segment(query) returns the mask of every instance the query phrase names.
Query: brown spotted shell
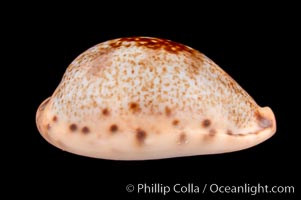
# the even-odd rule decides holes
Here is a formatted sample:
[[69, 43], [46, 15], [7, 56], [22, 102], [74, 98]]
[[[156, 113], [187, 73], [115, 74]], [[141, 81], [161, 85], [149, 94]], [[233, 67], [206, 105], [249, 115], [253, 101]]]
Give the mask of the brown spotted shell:
[[97, 158], [124, 160], [141, 160], [207, 154], [213, 154], [241, 150], [255, 145], [271, 137], [276, 132], [276, 122], [272, 111], [269, 107], [261, 108], [255, 102], [237, 83], [211, 60], [201, 53], [185, 45], [162, 39], [146, 37], [131, 37], [116, 39], [101, 43], [89, 49], [76, 58], [70, 65], [65, 73], [61, 82], [51, 97], [45, 100], [38, 109], [36, 119], [38, 130], [47, 141], [61, 149], [77, 154]]

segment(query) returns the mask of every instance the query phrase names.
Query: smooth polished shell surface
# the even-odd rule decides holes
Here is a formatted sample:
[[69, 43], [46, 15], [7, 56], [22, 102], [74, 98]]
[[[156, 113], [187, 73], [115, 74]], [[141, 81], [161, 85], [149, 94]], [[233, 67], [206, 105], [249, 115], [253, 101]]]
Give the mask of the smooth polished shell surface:
[[148, 37], [131, 37], [112, 40], [101, 43], [89, 49], [76, 58], [67, 69], [62, 80], [54, 93], [41, 104], [37, 110], [36, 121], [39, 132], [48, 142], [61, 149], [80, 155], [105, 159], [124, 160], [143, 160], [209, 154], [215, 154], [240, 150], [251, 147], [260, 143], [271, 137], [276, 132], [276, 124], [274, 115], [271, 109], [267, 107], [259, 107], [256, 103], [235, 81], [212, 61], [200, 52], [182, 44], [167, 40]]

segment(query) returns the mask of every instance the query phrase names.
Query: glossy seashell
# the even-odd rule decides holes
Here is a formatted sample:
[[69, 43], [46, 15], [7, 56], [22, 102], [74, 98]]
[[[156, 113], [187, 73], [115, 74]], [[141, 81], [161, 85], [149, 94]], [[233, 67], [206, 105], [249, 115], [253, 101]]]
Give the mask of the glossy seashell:
[[61, 82], [51, 97], [47, 98], [38, 108], [36, 118], [37, 127], [42, 136], [50, 143], [59, 148], [80, 155], [98, 158], [118, 160], [143, 160], [230, 152], [245, 149], [261, 143], [272, 136], [276, 130], [276, 124], [274, 115], [271, 109], [267, 107], [262, 108], [227, 74], [212, 61], [200, 52], [182, 44], [162, 39], [147, 37], [130, 37], [112, 40], [101, 43], [89, 49], [76, 58], [70, 65], [66, 71]]

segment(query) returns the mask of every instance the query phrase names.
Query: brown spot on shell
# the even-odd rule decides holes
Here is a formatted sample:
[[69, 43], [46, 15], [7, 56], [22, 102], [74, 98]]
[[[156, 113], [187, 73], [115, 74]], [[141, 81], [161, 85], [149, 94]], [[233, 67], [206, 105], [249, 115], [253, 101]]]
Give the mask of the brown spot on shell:
[[205, 119], [204, 121], [203, 119], [202, 125], [205, 129], [206, 128], [210, 126], [211, 125], [211, 121], [209, 119]]
[[169, 116], [167, 117], [171, 116], [171, 112], [172, 112], [170, 108], [167, 106], [165, 108], [165, 112], [166, 116]]
[[81, 131], [82, 131], [82, 133], [86, 134], [90, 132], [90, 129], [88, 127], [84, 126]]
[[120, 47], [122, 45], [122, 41], [119, 40], [115, 42], [111, 42], [110, 45], [111, 47], [116, 48]]
[[110, 126], [110, 131], [113, 133], [118, 131], [118, 126], [115, 124], [114, 124]]
[[105, 116], [108, 116], [110, 113], [108, 109], [106, 108], [102, 110], [102, 114]]
[[77, 125], [75, 124], [71, 124], [69, 127], [69, 129], [73, 132], [77, 130]]
[[180, 144], [184, 144], [187, 143], [187, 136], [184, 132], [180, 134], [178, 139], [178, 143]]
[[140, 109], [139, 104], [135, 103], [136, 102], [133, 102], [129, 103], [129, 109], [134, 113], [136, 113], [140, 111]]
[[226, 134], [229, 135], [233, 135], [233, 132], [231, 130], [227, 130]]
[[147, 133], [143, 130], [139, 128], [136, 130], [136, 138], [138, 142], [138, 144], [143, 144], [147, 135]]
[[50, 130], [51, 129], [51, 125], [49, 124], [47, 124], [46, 127], [47, 130]]
[[53, 122], [57, 122], [58, 118], [57, 120], [57, 116], [54, 116], [52, 119]]
[[176, 119], [172, 121], [172, 123], [175, 127], [176, 126], [179, 124], [179, 120]]

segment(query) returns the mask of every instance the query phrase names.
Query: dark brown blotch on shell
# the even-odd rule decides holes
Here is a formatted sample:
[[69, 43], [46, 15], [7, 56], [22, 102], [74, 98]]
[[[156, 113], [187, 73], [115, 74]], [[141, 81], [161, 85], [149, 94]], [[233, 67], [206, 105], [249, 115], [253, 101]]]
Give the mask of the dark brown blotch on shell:
[[147, 136], [147, 133], [143, 130], [139, 128], [136, 130], [136, 137], [138, 144], [143, 144]]
[[102, 110], [102, 114], [105, 116], [108, 116], [110, 113], [108, 109], [106, 108]]
[[53, 116], [52, 120], [53, 122], [57, 122], [58, 120], [57, 116]]
[[90, 133], [90, 129], [86, 126], [84, 126], [81, 131], [82, 133], [86, 134]]
[[69, 129], [73, 132], [75, 132], [77, 129], [77, 125], [75, 124], [71, 124], [69, 127]]
[[208, 128], [211, 124], [211, 121], [209, 119], [205, 119], [204, 121], [203, 119], [202, 125], [204, 128]]
[[135, 103], [136, 102], [133, 102], [129, 103], [129, 108], [131, 112], [136, 113], [140, 111], [140, 109], [139, 104]]
[[112, 124], [110, 127], [110, 132], [113, 133], [117, 132], [118, 130], [118, 126], [116, 124]]
[[179, 120], [176, 119], [172, 121], [172, 125], [177, 126], [179, 124]]

